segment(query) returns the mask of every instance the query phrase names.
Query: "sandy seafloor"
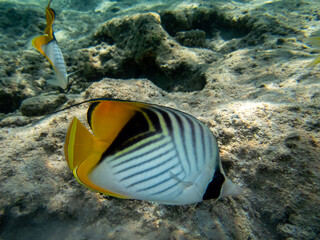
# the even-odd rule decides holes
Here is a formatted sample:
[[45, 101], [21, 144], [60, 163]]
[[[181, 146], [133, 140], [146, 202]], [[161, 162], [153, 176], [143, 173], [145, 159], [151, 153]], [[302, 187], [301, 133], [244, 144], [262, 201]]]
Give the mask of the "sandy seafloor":
[[[70, 78], [70, 91], [62, 92], [46, 83], [53, 75], [49, 62], [29, 44], [33, 37], [41, 34], [45, 26], [44, 11], [47, 1], [1, 1], [0, 6], [0, 140], [0, 239], [244, 239], [320, 239], [320, 132], [320, 66], [305, 68], [320, 51], [307, 44], [306, 38], [320, 28], [320, 1], [281, 0], [275, 1], [254, 0], [230, 1], [105, 1], [53, 0], [51, 7], [57, 12], [54, 29], [66, 62], [68, 73], [75, 72]], [[170, 206], [135, 200], [123, 200], [102, 195], [91, 191], [77, 183], [67, 166], [63, 153], [64, 140], [68, 126], [74, 115], [85, 122], [87, 104], [51, 115], [47, 113], [85, 100], [99, 97], [108, 97], [147, 102], [172, 107], [191, 114], [209, 126], [219, 143], [223, 165], [228, 177], [244, 189], [240, 196], [186, 206]]]

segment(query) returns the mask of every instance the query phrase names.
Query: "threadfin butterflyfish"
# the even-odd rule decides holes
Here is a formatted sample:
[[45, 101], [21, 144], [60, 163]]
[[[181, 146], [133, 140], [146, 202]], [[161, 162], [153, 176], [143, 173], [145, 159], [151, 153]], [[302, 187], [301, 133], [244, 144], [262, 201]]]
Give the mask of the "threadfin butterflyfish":
[[93, 99], [84, 102], [92, 102], [87, 112], [87, 118], [92, 134], [75, 116], [68, 129], [64, 147], [66, 160], [70, 169], [79, 183], [95, 191], [119, 198], [134, 199], [152, 201], [170, 205], [182, 205], [195, 203], [209, 199], [217, 199], [229, 195], [235, 195], [240, 193], [240, 188], [230, 181], [224, 173], [219, 155], [219, 151], [216, 139], [207, 126], [192, 116], [178, 110], [152, 104], [111, 99]]
[[54, 10], [50, 8], [50, 4], [52, 0], [50, 0], [46, 9], [46, 20], [47, 24], [43, 35], [37, 37], [32, 40], [32, 45], [43, 55], [48, 59], [54, 70], [56, 76], [56, 80], [49, 80], [47, 81], [49, 84], [61, 87], [62, 89], [66, 89], [68, 85], [68, 77], [65, 62], [60, 48], [54, 35], [52, 27], [55, 18], [55, 14]]
[[[307, 42], [312, 46], [320, 48], [320, 30], [319, 30], [315, 32], [307, 39]], [[320, 63], [320, 55], [318, 55], [311, 63], [306, 66], [308, 67], [312, 67]]]

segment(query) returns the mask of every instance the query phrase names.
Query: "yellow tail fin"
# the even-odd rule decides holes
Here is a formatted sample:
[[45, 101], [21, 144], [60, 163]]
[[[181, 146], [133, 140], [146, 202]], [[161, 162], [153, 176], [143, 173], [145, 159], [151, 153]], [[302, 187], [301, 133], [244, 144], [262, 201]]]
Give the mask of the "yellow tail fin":
[[69, 168], [73, 171], [77, 167], [84, 161], [93, 155], [97, 155], [97, 161], [99, 161], [102, 154], [107, 148], [110, 143], [105, 142], [98, 139], [90, 133], [76, 117], [74, 117], [69, 127], [66, 138], [64, 147], [65, 155]]
[[79, 183], [93, 190], [113, 196], [121, 198], [125, 198], [127, 197], [112, 192], [108, 190], [95, 185], [89, 179], [88, 175], [91, 171], [98, 163], [101, 157], [104, 152], [108, 147], [110, 143], [99, 139], [90, 133], [76, 117], [74, 117], [69, 127], [66, 138], [65, 143], [64, 149], [66, 160], [70, 169], [72, 170], [75, 177]]

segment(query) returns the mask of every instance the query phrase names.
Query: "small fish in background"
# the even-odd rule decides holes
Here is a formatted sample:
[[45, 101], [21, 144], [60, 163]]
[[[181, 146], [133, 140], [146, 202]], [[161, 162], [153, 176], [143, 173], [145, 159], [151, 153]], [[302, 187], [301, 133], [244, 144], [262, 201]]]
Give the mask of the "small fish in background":
[[56, 80], [48, 80], [47, 82], [52, 85], [58, 86], [63, 89], [66, 89], [68, 85], [68, 77], [65, 62], [63, 56], [56, 39], [53, 32], [52, 26], [55, 18], [55, 14], [54, 10], [50, 8], [50, 4], [52, 0], [50, 0], [46, 9], [46, 17], [47, 25], [44, 31], [44, 35], [36, 37], [32, 41], [32, 45], [43, 55], [48, 59], [52, 66], [54, 70], [56, 76]]
[[195, 203], [210, 199], [218, 199], [230, 195], [237, 195], [241, 192], [240, 188], [230, 181], [225, 175], [219, 155], [219, 151], [216, 139], [207, 126], [195, 118], [183, 112], [170, 108], [146, 103], [125, 101], [113, 99], [92, 99], [76, 105], [88, 102], [92, 103], [87, 112], [87, 118], [93, 134], [74, 116], [70, 125], [66, 137], [64, 149], [66, 160], [70, 169], [79, 183], [95, 191], [119, 198], [144, 200], [157, 202], [170, 205], [182, 205]]
[[[307, 41], [311, 46], [320, 48], [320, 30], [319, 30], [315, 32], [307, 39]], [[311, 63], [306, 66], [308, 67], [312, 67], [320, 63], [320, 55], [318, 55]]]

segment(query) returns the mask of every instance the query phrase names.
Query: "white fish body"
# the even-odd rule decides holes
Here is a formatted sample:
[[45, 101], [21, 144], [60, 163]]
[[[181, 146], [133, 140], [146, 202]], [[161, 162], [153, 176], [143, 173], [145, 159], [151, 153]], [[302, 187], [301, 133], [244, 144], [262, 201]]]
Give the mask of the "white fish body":
[[[231, 195], [238, 192], [236, 185], [226, 178], [221, 164], [217, 142], [208, 127], [193, 117], [177, 110], [150, 104], [139, 103], [111, 100], [100, 100], [93, 103], [88, 112], [88, 122], [97, 138], [96, 140], [75, 117], [71, 124], [67, 136], [65, 147], [66, 159], [77, 180], [82, 184], [94, 190], [118, 197], [159, 202], [164, 204], [177, 205], [196, 203], [206, 199], [218, 199], [222, 195]], [[92, 146], [85, 150], [83, 146]], [[110, 135], [103, 139], [104, 135]], [[124, 123], [119, 125], [119, 121]]]
[[32, 40], [32, 45], [43, 55], [48, 59], [52, 66], [54, 70], [56, 76], [56, 80], [47, 80], [48, 83], [57, 86], [61, 87], [62, 89], [66, 89], [68, 85], [68, 77], [65, 62], [62, 53], [54, 35], [52, 27], [55, 18], [55, 14], [54, 10], [50, 8], [51, 0], [49, 0], [48, 6], [46, 8], [46, 15], [47, 25], [44, 31], [44, 35], [36, 37]]
[[68, 84], [68, 75], [66, 69], [66, 65], [60, 48], [55, 38], [47, 44], [41, 46], [41, 47], [43, 51], [51, 62], [52, 65], [56, 76], [56, 80], [51, 80], [47, 82], [53, 85], [61, 87], [62, 89], [66, 89]]

